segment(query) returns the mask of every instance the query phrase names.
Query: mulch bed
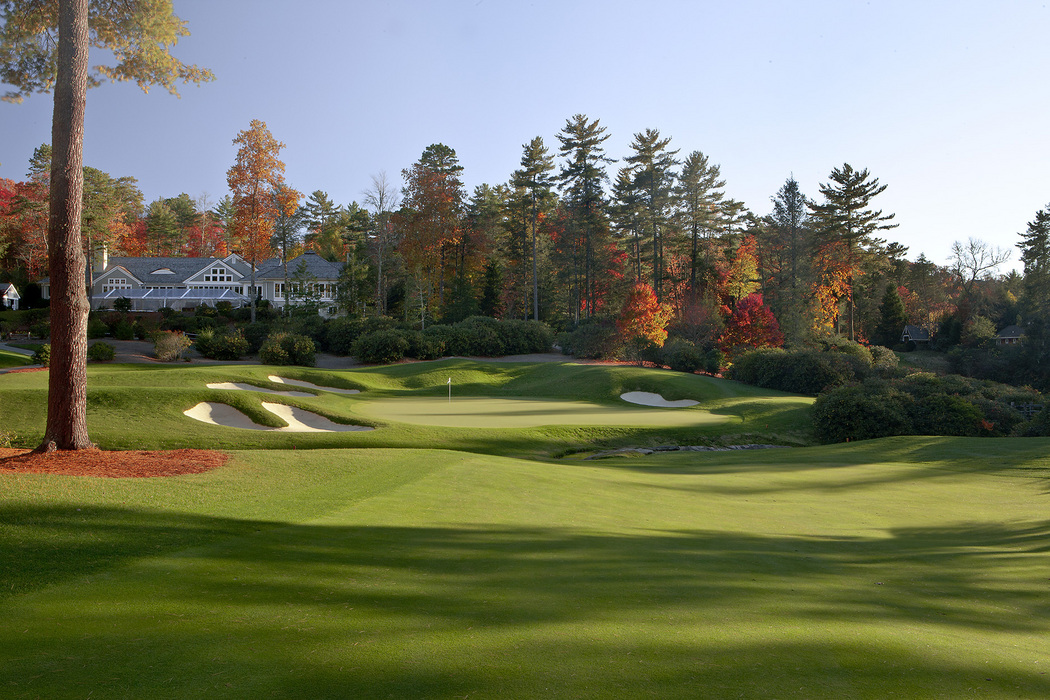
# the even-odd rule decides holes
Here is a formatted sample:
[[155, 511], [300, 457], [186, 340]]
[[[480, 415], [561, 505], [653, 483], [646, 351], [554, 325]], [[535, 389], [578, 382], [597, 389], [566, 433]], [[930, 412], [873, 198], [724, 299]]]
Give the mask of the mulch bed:
[[41, 372], [48, 371], [49, 367], [33, 367], [31, 368], [20, 368], [12, 369], [7, 371], [8, 374], [18, 373]]
[[162, 477], [201, 473], [223, 466], [230, 459], [228, 454], [214, 450], [186, 449], [163, 451], [105, 451], [97, 449], [70, 451], [57, 451], [45, 454], [35, 454], [25, 449], [0, 448], [0, 472], [40, 473], [76, 476], [122, 478]]

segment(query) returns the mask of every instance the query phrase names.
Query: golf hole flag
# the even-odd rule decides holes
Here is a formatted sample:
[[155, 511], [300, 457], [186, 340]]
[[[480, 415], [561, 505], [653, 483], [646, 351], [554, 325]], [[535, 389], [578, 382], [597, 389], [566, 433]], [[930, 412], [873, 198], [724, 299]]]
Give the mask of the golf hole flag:
[[448, 393], [449, 399], [449, 404], [451, 401], [451, 379], [449, 376], [447, 383], [449, 388], [448, 390], [449, 394]]

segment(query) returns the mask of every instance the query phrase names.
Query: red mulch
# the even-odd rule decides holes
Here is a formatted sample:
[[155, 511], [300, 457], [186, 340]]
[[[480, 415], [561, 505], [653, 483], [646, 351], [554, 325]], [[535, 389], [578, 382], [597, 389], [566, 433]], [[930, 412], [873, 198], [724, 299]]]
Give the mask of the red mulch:
[[33, 367], [29, 368], [19, 368], [8, 370], [8, 374], [18, 373], [39, 372], [48, 371], [49, 367]]
[[57, 451], [46, 454], [35, 454], [28, 450], [0, 448], [0, 472], [26, 472], [78, 476], [119, 478], [156, 477], [173, 476], [205, 472], [223, 466], [229, 459], [229, 455], [215, 450], [185, 449], [166, 451], [105, 451], [96, 449], [71, 451]]

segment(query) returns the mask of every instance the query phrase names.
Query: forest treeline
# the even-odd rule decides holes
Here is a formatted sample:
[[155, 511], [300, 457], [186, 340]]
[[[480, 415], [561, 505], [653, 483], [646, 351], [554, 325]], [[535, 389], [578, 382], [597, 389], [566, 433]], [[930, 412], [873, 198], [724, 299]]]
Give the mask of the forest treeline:
[[[1018, 241], [1025, 274], [997, 274], [1009, 254], [976, 239], [955, 243], [951, 264], [941, 267], [921, 254], [909, 261], [906, 247], [879, 236], [895, 226], [893, 214], [878, 209], [878, 197], [887, 187], [868, 171], [845, 164], [833, 168], [816, 193], [805, 193], [791, 176], [771, 197], [772, 212], [762, 217], [729, 196], [719, 166], [700, 150], [685, 152], [654, 128], [638, 132], [618, 161], [604, 150], [609, 134], [598, 120], [575, 114], [549, 144], [540, 136], [523, 145], [520, 165], [505, 182], [466, 190], [455, 149], [433, 143], [394, 180], [383, 173], [374, 175], [360, 202], [337, 204], [322, 189], [305, 196], [283, 179], [282, 145], [259, 120], [237, 135], [238, 158], [227, 173], [231, 192], [216, 202], [181, 194], [146, 204], [133, 176], [116, 177], [86, 166], [83, 220], [85, 249], [127, 256], [223, 256], [234, 251], [252, 262], [311, 250], [345, 264], [339, 302], [350, 316], [384, 315], [418, 327], [476, 316], [542, 320], [559, 332], [618, 318], [643, 295], [643, 307], [679, 338], [726, 349], [771, 346], [801, 347], [834, 337], [890, 346], [898, 344], [905, 323], [928, 329], [941, 345], [977, 346], [1013, 323], [1039, 339], [1047, 308], [1050, 208], [1039, 212]], [[24, 288], [47, 274], [46, 230], [50, 149], [45, 144], [36, 150], [23, 181], [0, 180], [0, 262], [3, 278]]]

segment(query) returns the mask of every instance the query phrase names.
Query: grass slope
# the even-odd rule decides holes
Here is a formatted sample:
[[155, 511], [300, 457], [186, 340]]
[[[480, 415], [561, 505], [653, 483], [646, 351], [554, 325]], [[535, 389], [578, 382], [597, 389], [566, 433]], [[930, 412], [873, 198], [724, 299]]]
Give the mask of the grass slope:
[[23, 354], [0, 348], [0, 368], [20, 367], [25, 365], [30, 364], [30, 357]]
[[162, 480], [101, 480], [9, 474], [0, 476], [0, 673], [4, 697], [466, 697], [852, 697], [1047, 697], [1050, 693], [1050, 621], [1046, 606], [1050, 527], [1046, 511], [1049, 440], [902, 438], [770, 452], [665, 454], [612, 463], [530, 461], [441, 450], [240, 451], [230, 466], [212, 473]]
[[[813, 400], [707, 377], [632, 367], [583, 366], [560, 363], [492, 363], [458, 360], [333, 371], [239, 365], [196, 367], [141, 365], [90, 365], [88, 376], [88, 427], [93, 440], [106, 449], [168, 449], [206, 444], [226, 448], [311, 448], [356, 447], [440, 448], [516, 456], [548, 456], [586, 449], [634, 444], [705, 444], [713, 442], [773, 442], [800, 444], [810, 441], [808, 409]], [[558, 424], [527, 427], [527, 421], [487, 428], [426, 426], [397, 421], [396, 411], [375, 417], [368, 410], [369, 403], [447, 397], [447, 381], [451, 376], [455, 398], [543, 398], [582, 401], [601, 405], [619, 421], [596, 416], [591, 425]], [[260, 406], [263, 400], [275, 400], [306, 408], [338, 422], [373, 425], [381, 429], [365, 433], [317, 434], [261, 433], [206, 425], [187, 418], [182, 412], [202, 401], [223, 401], [246, 413], [258, 424], [280, 427], [281, 421]], [[46, 414], [46, 375], [39, 373], [0, 377], [0, 386], [11, 428], [29, 445], [40, 441]], [[314, 398], [287, 398], [205, 388], [212, 382], [243, 382], [278, 389], [289, 388], [269, 382], [270, 373], [332, 387], [362, 389], [362, 394], [350, 396], [321, 392]], [[669, 399], [692, 398], [701, 402], [699, 406], [673, 411], [632, 407], [618, 398], [622, 392], [639, 390], [660, 393]], [[653, 419], [626, 426], [645, 413]], [[722, 420], [708, 420], [713, 414]]]

